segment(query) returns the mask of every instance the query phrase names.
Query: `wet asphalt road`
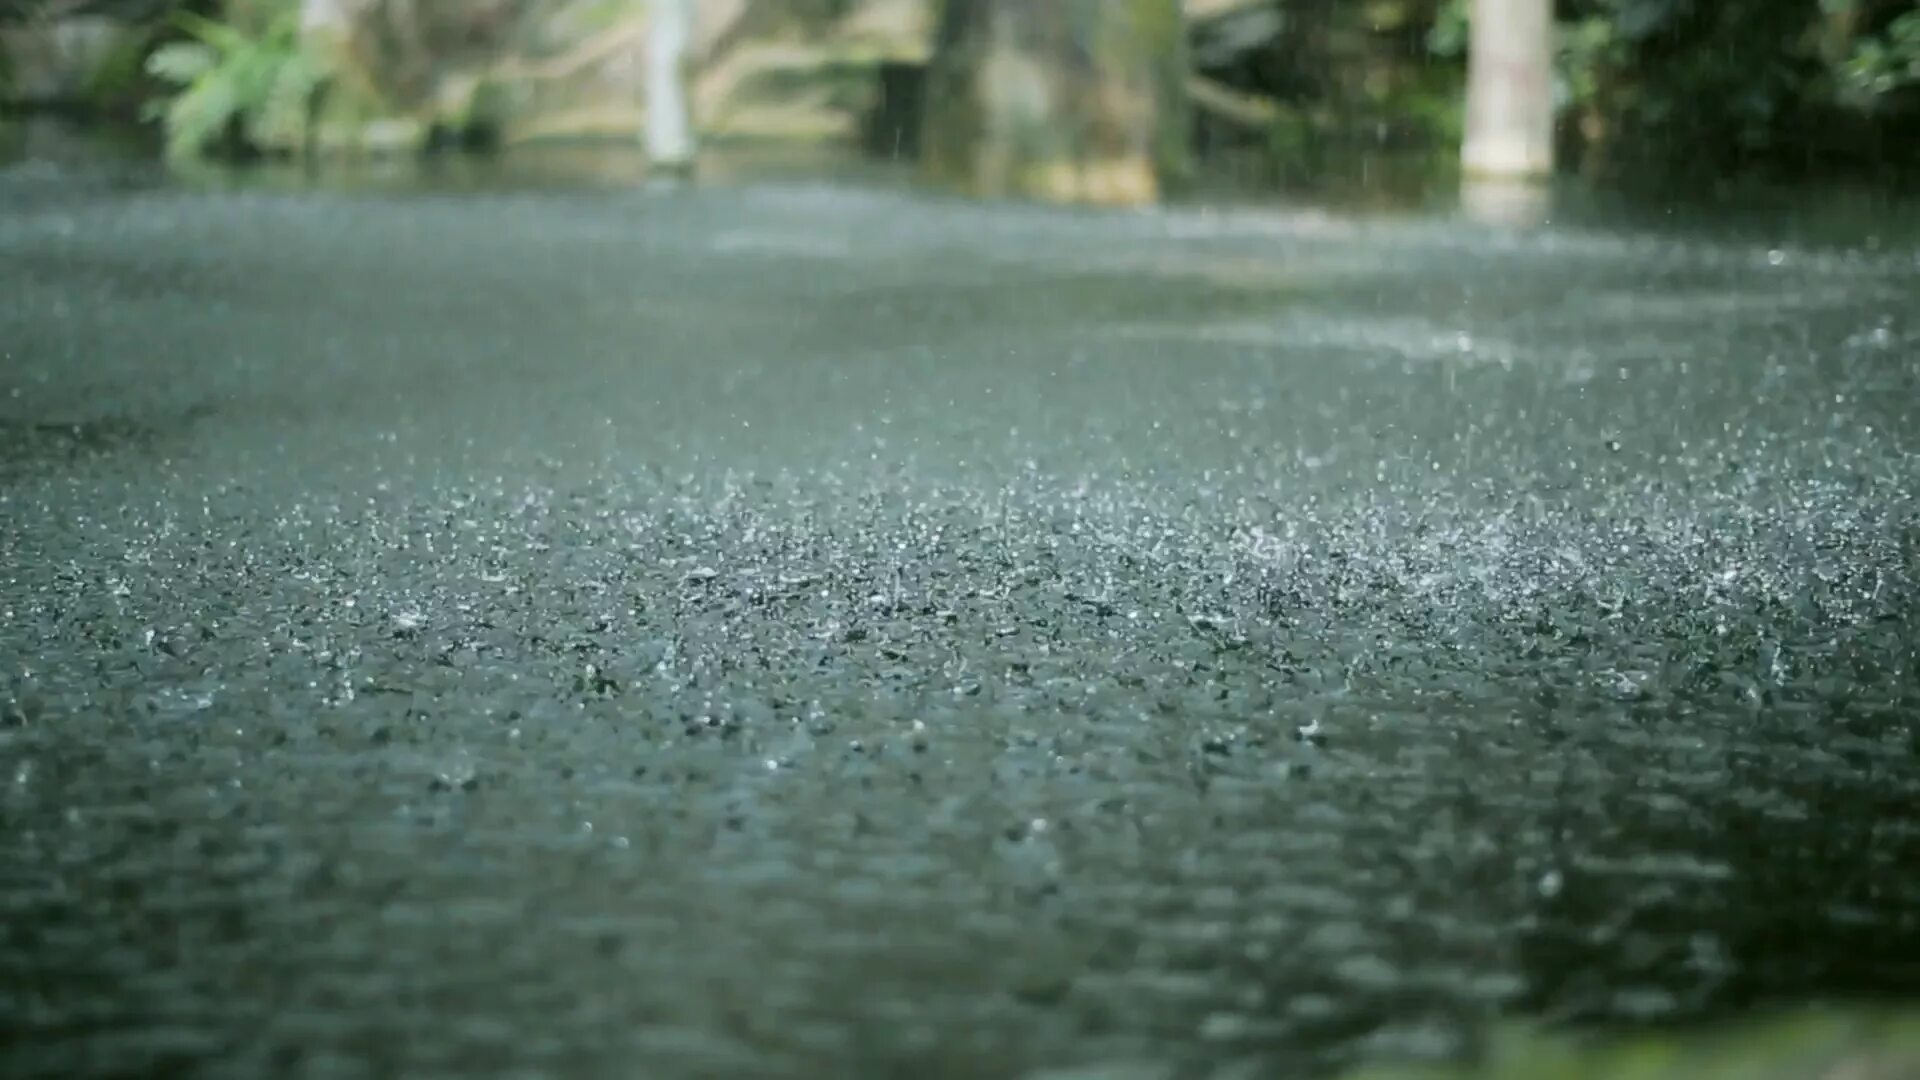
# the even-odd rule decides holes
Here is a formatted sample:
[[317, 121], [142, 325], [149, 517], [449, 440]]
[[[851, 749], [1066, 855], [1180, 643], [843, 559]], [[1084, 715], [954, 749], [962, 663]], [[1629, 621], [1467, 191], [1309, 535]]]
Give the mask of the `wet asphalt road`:
[[1251, 211], [1111, 215], [983, 206], [802, 185], [627, 193], [204, 195], [19, 168], [0, 181], [0, 1076], [1267, 1077], [1382, 1057], [1449, 1055], [1492, 1015], [1631, 1022], [1708, 1016], [1767, 1002], [1920, 993], [1920, 434], [1920, 256], [1895, 244], [1849, 250], [1555, 229], [1514, 236], [1447, 222], [1366, 223]]

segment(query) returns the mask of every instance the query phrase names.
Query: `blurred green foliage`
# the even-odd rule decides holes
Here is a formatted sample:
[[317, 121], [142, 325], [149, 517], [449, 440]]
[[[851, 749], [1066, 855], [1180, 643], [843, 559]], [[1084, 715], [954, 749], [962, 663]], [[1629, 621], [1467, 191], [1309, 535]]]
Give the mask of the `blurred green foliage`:
[[1820, 13], [1814, 6], [1769, 0], [1724, 0], [1711, 6], [1684, 0], [1587, 0], [1572, 5], [1572, 18], [1563, 23], [1561, 62], [1562, 107], [1581, 115], [1586, 139], [1632, 145], [1636, 159], [1653, 156], [1662, 149], [1676, 157], [1719, 159], [1761, 150], [1778, 139], [1802, 108], [1819, 95], [1820, 60], [1801, 44]]
[[[1905, 0], [1561, 0], [1555, 94], [1569, 160], [1594, 170], [1660, 167], [1734, 169], [1755, 165], [1873, 166], [1894, 158], [1920, 164], [1920, 8]], [[1231, 18], [1197, 32], [1216, 35], [1215, 47], [1196, 50], [1203, 76], [1269, 104], [1267, 130], [1236, 129], [1232, 120], [1206, 129], [1208, 147], [1250, 148], [1292, 170], [1357, 146], [1450, 146], [1459, 138], [1471, 0], [1273, 0], [1235, 8]], [[218, 21], [180, 14], [184, 36], [158, 47], [144, 69], [166, 87], [155, 113], [164, 119], [171, 152], [187, 156], [230, 147], [293, 147], [326, 71], [300, 44], [296, 0], [224, 0]], [[865, 0], [794, 0], [778, 9], [795, 23], [840, 19]], [[118, 61], [99, 78], [101, 98], [124, 96], [140, 72]]]
[[1801, 166], [1816, 157], [1830, 167], [1901, 155], [1902, 134], [1920, 120], [1920, 102], [1898, 99], [1920, 76], [1920, 16], [1908, 4], [1869, 0], [1716, 0], [1561, 0], [1557, 91], [1575, 149], [1595, 163], [1617, 162], [1631, 168], [1664, 165], [1683, 167]]
[[1878, 101], [1909, 87], [1920, 86], [1920, 7], [1894, 18], [1884, 33], [1859, 42], [1844, 67], [1847, 88], [1859, 98], [1868, 101]]
[[110, 108], [117, 113], [130, 104], [138, 104], [149, 92], [146, 76], [146, 60], [153, 47], [152, 35], [145, 33], [128, 34], [118, 41], [101, 62], [89, 75], [87, 96], [91, 101]]
[[1457, 60], [1465, 57], [1468, 44], [1470, 9], [1470, 0], [1448, 0], [1437, 9], [1426, 36], [1427, 51], [1434, 56]]
[[[1741, 171], [1752, 167], [1841, 169], [1895, 163], [1920, 164], [1920, 10], [1908, 0], [1559, 0], [1554, 91], [1562, 122], [1564, 160], [1597, 172]], [[1355, 4], [1324, 0], [1273, 0], [1272, 39], [1204, 73], [1235, 89], [1265, 96], [1278, 106], [1269, 152], [1309, 160], [1333, 142], [1420, 143], [1441, 148], [1458, 140], [1472, 0], [1373, 0]]]
[[172, 89], [150, 112], [164, 122], [168, 155], [186, 159], [219, 149], [282, 147], [297, 145], [304, 137], [314, 97], [323, 81], [323, 67], [301, 44], [298, 0], [241, 0], [228, 5], [226, 17], [219, 21], [181, 10], [173, 18], [186, 36], [162, 44], [146, 58], [146, 71]]

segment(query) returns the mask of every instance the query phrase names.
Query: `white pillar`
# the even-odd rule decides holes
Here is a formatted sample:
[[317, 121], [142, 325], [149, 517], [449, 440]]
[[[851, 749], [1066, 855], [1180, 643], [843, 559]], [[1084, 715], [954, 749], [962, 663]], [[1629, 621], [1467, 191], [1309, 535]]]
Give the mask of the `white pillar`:
[[685, 58], [691, 31], [692, 0], [652, 0], [648, 37], [646, 83], [647, 90], [645, 139], [648, 156], [657, 168], [677, 172], [692, 168], [694, 149], [684, 80]]
[[1552, 97], [1553, 39], [1553, 0], [1473, 0], [1470, 21], [1468, 92], [1462, 162], [1467, 174], [1502, 177], [1546, 177], [1553, 169], [1554, 107]]
[[1527, 228], [1542, 225], [1550, 220], [1552, 208], [1552, 188], [1527, 177], [1504, 177], [1470, 174], [1462, 178], [1460, 197], [1462, 210], [1468, 219], [1477, 223], [1502, 228]]

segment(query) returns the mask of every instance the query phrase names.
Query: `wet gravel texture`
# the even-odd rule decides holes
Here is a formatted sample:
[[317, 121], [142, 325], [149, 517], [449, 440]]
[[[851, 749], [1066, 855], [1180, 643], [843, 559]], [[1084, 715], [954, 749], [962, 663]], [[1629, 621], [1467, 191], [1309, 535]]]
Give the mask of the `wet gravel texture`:
[[1920, 638], [1912, 622], [1920, 563], [1920, 258], [1911, 249], [1789, 247], [1555, 228], [1515, 235], [1442, 221], [1368, 222], [1252, 211], [1103, 214], [973, 205], [795, 184], [604, 194], [198, 194], [15, 169], [0, 187], [0, 1075], [1255, 1078], [1459, 1051], [1492, 1015], [1631, 1022], [1702, 1017], [1768, 1002], [1920, 992]]

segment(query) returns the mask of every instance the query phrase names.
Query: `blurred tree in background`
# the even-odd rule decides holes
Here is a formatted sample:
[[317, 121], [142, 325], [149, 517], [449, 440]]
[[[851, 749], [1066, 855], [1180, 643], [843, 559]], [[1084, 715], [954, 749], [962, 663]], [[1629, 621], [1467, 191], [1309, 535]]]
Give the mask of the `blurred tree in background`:
[[1163, 184], [1187, 172], [1185, 32], [1178, 0], [1066, 0], [1042, 5], [1023, 0], [949, 0], [943, 12], [929, 82], [924, 143], [928, 171], [935, 178], [984, 195], [1022, 194], [1063, 201], [1135, 204], [1156, 200]]
[[[404, 151], [450, 144], [637, 137], [644, 124], [646, 38], [650, 0], [189, 0], [116, 3], [112, 0], [0, 0], [0, 56], [48, 70], [48, 77], [14, 80], [14, 105], [45, 107], [85, 94], [66, 85], [87, 83], [93, 57], [50, 51], [46, 42], [81, 28], [115, 27], [137, 43], [131, 66], [179, 152], [348, 153]], [[925, 0], [698, 0], [688, 56], [693, 111], [706, 135], [852, 140], [877, 97], [882, 65], [925, 65], [934, 11]], [[291, 89], [304, 83], [308, 92], [306, 123], [289, 125]]]
[[[644, 0], [0, 0], [0, 101], [128, 113], [153, 100], [178, 153], [241, 149], [277, 153], [408, 149], [448, 142], [637, 136], [644, 121]], [[1826, 173], [1920, 166], [1920, 9], [1913, 0], [1556, 0], [1552, 92], [1561, 162], [1595, 174], [1694, 170]], [[1248, 163], [1280, 180], [1314, 172], [1345, 153], [1430, 149], [1442, 161], [1460, 145], [1470, 0], [1182, 0], [1186, 32], [1159, 44], [1163, 62], [1183, 65], [1192, 119], [1164, 114], [1165, 131], [1185, 131], [1202, 159]], [[924, 79], [943, 80], [986, 38], [960, 31], [971, 13], [1002, 6], [987, 0], [698, 0], [689, 55], [691, 110], [703, 136], [867, 141], [896, 151], [914, 146]], [[1018, 15], [1035, 35], [1071, 2]], [[933, 58], [943, 2], [948, 6], [943, 60]], [[1074, 80], [1064, 63], [1042, 81]], [[938, 161], [951, 158], [937, 139], [928, 148]]]

